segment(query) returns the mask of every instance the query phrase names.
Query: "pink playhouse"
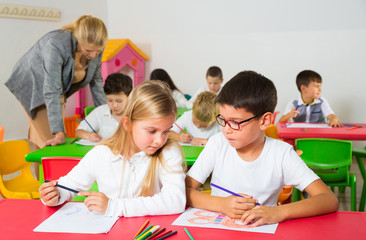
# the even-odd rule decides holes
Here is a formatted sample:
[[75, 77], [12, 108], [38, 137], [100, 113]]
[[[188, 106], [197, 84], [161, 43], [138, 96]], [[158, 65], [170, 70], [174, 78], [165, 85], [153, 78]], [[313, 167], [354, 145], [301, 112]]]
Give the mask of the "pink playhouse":
[[[144, 81], [145, 67], [145, 62], [149, 59], [147, 55], [142, 52], [139, 48], [128, 39], [112, 39], [108, 41], [103, 53], [101, 69], [102, 78], [105, 79], [110, 73], [120, 72], [127, 67], [133, 71], [133, 75], [134, 87]], [[73, 117], [69, 117], [65, 118], [65, 126], [67, 129], [67, 133], [68, 137], [75, 137], [75, 130], [77, 123], [76, 122], [80, 117], [84, 117], [84, 108], [92, 104], [87, 105], [86, 100], [86, 92], [85, 88], [75, 93], [75, 114]], [[92, 95], [89, 92], [88, 95]]]
[[[144, 81], [145, 67], [145, 62], [149, 59], [147, 55], [142, 52], [139, 48], [128, 39], [110, 39], [107, 44], [104, 50], [102, 58], [101, 73], [104, 80], [109, 74], [121, 71], [121, 69], [127, 66], [133, 70], [134, 74], [133, 78], [134, 86], [136, 86]], [[79, 114], [83, 117], [83, 110], [86, 106], [85, 99], [85, 88], [75, 94], [75, 114]]]

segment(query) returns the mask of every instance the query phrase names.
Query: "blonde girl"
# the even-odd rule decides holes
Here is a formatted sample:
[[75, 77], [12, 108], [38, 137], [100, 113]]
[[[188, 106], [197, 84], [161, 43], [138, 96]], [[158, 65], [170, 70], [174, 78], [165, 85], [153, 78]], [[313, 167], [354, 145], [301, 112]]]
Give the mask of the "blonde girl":
[[55, 206], [73, 198], [76, 194], [54, 186], [58, 183], [79, 191], [89, 189], [96, 180], [100, 192], [78, 192], [82, 196], [87, 196], [84, 203], [90, 211], [95, 211], [110, 216], [135, 216], [179, 213], [184, 211], [186, 203], [185, 188], [184, 180], [185, 176], [182, 165], [182, 155], [179, 145], [168, 140], [168, 133], [176, 117], [177, 112], [175, 102], [167, 86], [162, 83], [150, 81], [146, 81], [135, 88], [130, 95], [120, 124], [113, 136], [103, 141], [89, 152], [71, 172], [57, 181], [42, 184], [39, 190], [41, 198], [46, 205]]

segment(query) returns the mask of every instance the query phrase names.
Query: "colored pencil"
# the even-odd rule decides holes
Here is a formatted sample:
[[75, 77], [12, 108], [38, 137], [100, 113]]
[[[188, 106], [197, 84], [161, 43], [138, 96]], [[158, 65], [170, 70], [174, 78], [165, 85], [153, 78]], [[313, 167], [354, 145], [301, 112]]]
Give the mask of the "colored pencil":
[[194, 239], [190, 233], [187, 228], [184, 228], [184, 230], [187, 234], [191, 240], [195, 240]]
[[78, 139], [79, 138], [75, 138], [70, 144], [71, 144], [75, 143]]
[[156, 240], [159, 239], [159, 238], [164, 236], [172, 232], [172, 230], [168, 230], [168, 231], [164, 233], [159, 236], [157, 236], [152, 240]]
[[161, 229], [159, 229], [159, 230], [155, 232], [147, 238], [144, 240], [150, 240], [154, 238], [164, 231], [165, 231], [166, 228], [165, 227]]
[[295, 110], [299, 110], [298, 109], [300, 106], [301, 105], [297, 105]]
[[160, 227], [161, 226], [157, 225], [155, 226], [148, 231], [139, 238], [137, 239], [140, 240], [144, 240], [149, 236], [159, 229]]
[[93, 132], [97, 134], [96, 132], [86, 119], [84, 119], [84, 120], [89, 126]]
[[[231, 194], [235, 196], [241, 197], [245, 197], [229, 190], [219, 186], [215, 184], [211, 183], [210, 185], [226, 192]], [[255, 205], [260, 205], [260, 203], [255, 203]]]
[[153, 227], [153, 225], [151, 225], [147, 228], [141, 233], [136, 237], [134, 238], [137, 239], [139, 238], [143, 235]]
[[177, 123], [173, 122], [181, 131], [187, 134]]
[[[59, 184], [56, 184], [57, 187], [62, 188], [69, 191], [76, 193], [76, 194], [79, 193], [79, 192], [75, 190]], [[49, 180], [45, 180], [45, 182], [51, 182]]]
[[156, 240], [162, 240], [167, 238], [177, 233], [177, 231], [173, 231], [175, 232], [172, 232], [161, 237]]
[[134, 238], [136, 238], [143, 230], [149, 222], [151, 220], [147, 219], [144, 224], [143, 224], [135, 235]]

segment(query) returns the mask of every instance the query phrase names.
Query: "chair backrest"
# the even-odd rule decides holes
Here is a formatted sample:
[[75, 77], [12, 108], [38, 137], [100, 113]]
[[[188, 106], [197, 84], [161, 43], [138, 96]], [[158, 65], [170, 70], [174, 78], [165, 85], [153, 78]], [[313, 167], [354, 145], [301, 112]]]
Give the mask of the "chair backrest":
[[348, 178], [349, 172], [349, 167], [352, 163], [352, 142], [344, 140], [328, 139], [310, 139], [296, 139], [296, 149], [304, 151], [301, 157], [309, 167], [313, 169], [323, 181], [341, 181]]
[[66, 132], [66, 136], [69, 138], [76, 138], [76, 129], [79, 125], [81, 123], [76, 121], [82, 117], [80, 116], [82, 115], [78, 114], [73, 115], [75, 116], [69, 117], [64, 118], [64, 123]]
[[5, 141], [0, 143], [0, 171], [2, 175], [7, 175], [18, 171], [22, 169], [28, 165], [31, 165], [31, 163], [25, 161], [25, 155], [29, 153], [30, 151], [29, 143], [25, 140], [11, 140], [9, 141]]
[[275, 139], [279, 139], [278, 134], [277, 127], [273, 124], [271, 124], [265, 131], [265, 135], [268, 137], [274, 138]]
[[0, 142], [4, 141], [3, 140], [4, 134], [4, 127], [0, 125]]
[[41, 159], [42, 163], [43, 171], [45, 181], [46, 180], [56, 180], [63, 176], [67, 175], [67, 173], [71, 171], [73, 167], [74, 167], [78, 164], [81, 159], [82, 158], [76, 157], [45, 157]]
[[85, 107], [84, 110], [85, 117], [92, 111], [95, 109], [95, 106], [87, 106], [89, 107]]

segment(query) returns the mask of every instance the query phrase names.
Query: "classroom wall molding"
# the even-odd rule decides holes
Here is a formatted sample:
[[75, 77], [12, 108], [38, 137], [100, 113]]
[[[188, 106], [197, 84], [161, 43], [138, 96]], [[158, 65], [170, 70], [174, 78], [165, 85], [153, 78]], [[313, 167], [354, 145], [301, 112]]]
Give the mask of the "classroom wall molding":
[[29, 19], [33, 20], [54, 21], [60, 21], [61, 13], [59, 9], [53, 8], [49, 8], [30, 6], [20, 5], [8, 4], [4, 4], [0, 3], [0, 17], [7, 18]]

